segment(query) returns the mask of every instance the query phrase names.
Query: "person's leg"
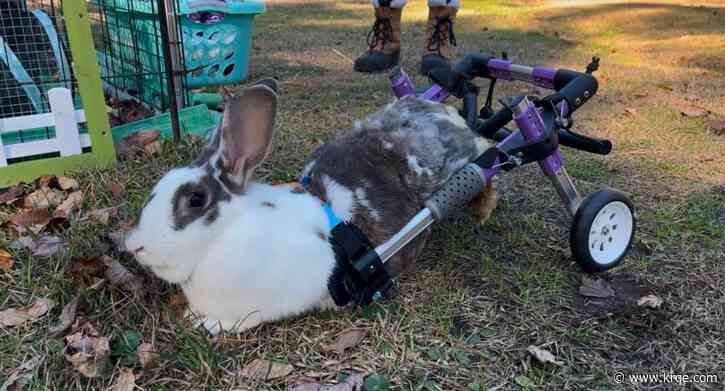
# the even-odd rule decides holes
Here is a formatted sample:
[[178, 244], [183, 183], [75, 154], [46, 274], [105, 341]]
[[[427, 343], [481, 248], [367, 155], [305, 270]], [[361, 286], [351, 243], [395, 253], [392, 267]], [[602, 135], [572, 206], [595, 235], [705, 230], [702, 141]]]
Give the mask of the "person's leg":
[[426, 31], [426, 40], [421, 65], [421, 74], [428, 75], [430, 71], [436, 68], [450, 65], [450, 61], [454, 55], [454, 48], [456, 45], [456, 41], [453, 29], [454, 20], [460, 4], [458, 0], [428, 0], [429, 14]]
[[403, 8], [408, 0], [373, 0], [372, 3], [375, 9], [375, 21], [372, 28], [367, 37], [367, 42], [369, 47], [368, 51], [355, 60], [354, 67], [355, 71], [366, 73], [382, 72], [398, 64], [399, 60], [400, 50], [401, 18]]

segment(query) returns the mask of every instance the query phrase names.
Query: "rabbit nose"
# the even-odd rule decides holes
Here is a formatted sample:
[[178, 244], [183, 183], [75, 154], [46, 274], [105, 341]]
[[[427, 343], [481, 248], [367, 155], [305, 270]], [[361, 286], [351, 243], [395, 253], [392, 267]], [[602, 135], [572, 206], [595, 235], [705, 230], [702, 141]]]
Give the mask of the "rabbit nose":
[[135, 255], [142, 251], [143, 249], [144, 251], [144, 246], [141, 246], [132, 251], [134, 255]]

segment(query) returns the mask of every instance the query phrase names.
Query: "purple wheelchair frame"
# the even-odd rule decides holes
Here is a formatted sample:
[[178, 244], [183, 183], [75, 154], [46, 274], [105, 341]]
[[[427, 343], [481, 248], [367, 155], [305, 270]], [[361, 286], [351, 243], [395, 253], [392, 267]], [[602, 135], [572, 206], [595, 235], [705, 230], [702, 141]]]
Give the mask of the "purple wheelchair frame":
[[[463, 207], [476, 197], [493, 178], [503, 172], [528, 163], [538, 162], [542, 171], [551, 181], [569, 213], [574, 217], [574, 232], [581, 237], [590, 231], [585, 223], [582, 230], [577, 228], [577, 222], [593, 219], [599, 209], [596, 202], [612, 200], [625, 202], [631, 211], [631, 202], [609, 191], [582, 199], [565, 167], [565, 162], [559, 150], [559, 145], [604, 155], [608, 154], [612, 147], [609, 141], [581, 135], [570, 130], [572, 113], [582, 106], [598, 91], [598, 81], [591, 75], [598, 67], [598, 58], [594, 59], [585, 72], [519, 65], [506, 60], [479, 54], [469, 54], [452, 67], [434, 70], [429, 76], [435, 83], [419, 96], [411, 80], [399, 66], [394, 69], [390, 77], [392, 91], [396, 97], [418, 96], [423, 99], [441, 103], [452, 96], [463, 100], [462, 114], [471, 130], [484, 137], [498, 141], [495, 145], [460, 170], [440, 189], [424, 202], [424, 208], [414, 216], [393, 237], [369, 251], [352, 265], [365, 280], [372, 280], [381, 266], [436, 221], [441, 221], [453, 212]], [[495, 113], [490, 109], [494, 85], [497, 79], [524, 81], [546, 89], [554, 90], [553, 94], [541, 98], [522, 95], [501, 101], [504, 108]], [[478, 77], [491, 79], [485, 110], [478, 111], [478, 87], [471, 82]], [[610, 265], [589, 265], [584, 268], [591, 271], [606, 270]], [[371, 299], [376, 300], [385, 297], [385, 288], [374, 292]], [[507, 130], [506, 125], [512, 121], [517, 125], [517, 131]]]
[[[489, 75], [495, 79], [526, 81], [543, 88], [554, 89], [554, 76], [557, 70], [541, 67], [531, 67], [514, 64], [509, 61], [497, 59], [493, 59], [488, 62]], [[568, 211], [573, 215], [576, 211], [581, 199], [574, 185], [565, 168], [565, 162], [557, 147], [551, 155], [538, 162], [545, 175], [552, 179], [555, 188], [566, 205]], [[514, 112], [513, 119], [526, 142], [540, 139], [544, 133], [544, 122], [538, 108], [529, 100], [525, 98], [513, 108]], [[400, 70], [391, 84], [392, 91], [397, 98], [416, 95], [414, 85], [406, 73]], [[418, 97], [440, 103], [444, 102], [451, 96], [441, 85], [434, 84]], [[490, 182], [492, 178], [501, 173], [501, 165], [497, 159], [493, 167], [484, 169], [485, 181]], [[512, 133], [496, 144], [496, 149], [505, 150], [515, 139], [518, 133]], [[569, 105], [565, 99], [555, 104], [560, 117], [565, 118], [569, 113]]]

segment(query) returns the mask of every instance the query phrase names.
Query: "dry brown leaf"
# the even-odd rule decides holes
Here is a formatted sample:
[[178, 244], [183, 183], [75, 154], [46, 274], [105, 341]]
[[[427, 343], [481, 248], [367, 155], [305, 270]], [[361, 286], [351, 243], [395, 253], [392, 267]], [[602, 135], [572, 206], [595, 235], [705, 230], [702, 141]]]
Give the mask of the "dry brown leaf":
[[89, 322], [85, 322], [75, 333], [65, 337], [65, 341], [66, 345], [63, 353], [65, 357], [73, 366], [77, 370], [86, 377], [96, 377], [102, 375], [109, 366], [110, 348], [108, 339], [101, 336], [93, 325]]
[[349, 376], [341, 383], [333, 385], [325, 385], [314, 382], [308, 382], [289, 387], [287, 391], [362, 391], [363, 389], [364, 379], [362, 375], [358, 374], [354, 374]]
[[10, 204], [20, 199], [23, 194], [23, 189], [22, 185], [17, 185], [0, 191], [0, 204]]
[[641, 298], [637, 301], [637, 305], [643, 307], [655, 308], [655, 309], [660, 307], [664, 302], [661, 298], [655, 295], [651, 294]]
[[602, 279], [592, 279], [586, 276], [582, 276], [582, 284], [579, 289], [579, 292], [582, 296], [600, 298], [607, 298], [616, 295], [610, 284], [606, 281]]
[[36, 369], [44, 360], [44, 356], [37, 356], [25, 362], [24, 362], [10, 373], [8, 377], [2, 385], [0, 385], [0, 391], [5, 391], [15, 384], [15, 390], [21, 390], [32, 377]]
[[124, 193], [124, 188], [122, 184], [118, 183], [112, 183], [110, 186], [110, 191], [114, 198], [118, 199], [122, 197]]
[[10, 270], [13, 266], [15, 262], [14, 259], [11, 254], [4, 250], [0, 249], [0, 269], [5, 270]]
[[710, 130], [716, 135], [725, 135], [725, 117], [719, 116], [721, 117], [714, 118], [707, 121], [707, 125]]
[[73, 212], [80, 209], [83, 203], [84, 196], [82, 191], [77, 191], [68, 195], [65, 201], [62, 202], [55, 210], [53, 214], [52, 219], [56, 219], [67, 220]]
[[23, 205], [25, 208], [40, 209], [54, 207], [59, 205], [65, 200], [65, 193], [61, 191], [47, 187], [43, 187], [26, 196], [23, 201]]
[[137, 349], [137, 358], [140, 366], [144, 369], [151, 367], [155, 362], [158, 358], [158, 354], [153, 347], [152, 344], [144, 342], [139, 345]]
[[694, 107], [689, 107], [682, 110], [681, 113], [682, 116], [690, 118], [698, 118], [707, 116], [708, 112], [707, 111], [700, 108]]
[[107, 207], [109, 208], [95, 209], [91, 210], [86, 213], [86, 216], [92, 220], [99, 223], [103, 225], [108, 225], [111, 217], [117, 216], [118, 212], [118, 207]]
[[341, 355], [345, 352], [346, 349], [356, 346], [368, 333], [368, 331], [364, 329], [356, 328], [352, 328], [343, 331], [337, 335], [335, 340], [332, 344], [323, 346], [323, 349], [327, 351], [333, 351]]
[[137, 276], [129, 271], [118, 261], [108, 256], [103, 256], [101, 259], [106, 266], [105, 275], [107, 280], [113, 285], [119, 286], [128, 291], [138, 295], [142, 296], [145, 291], [142, 280]]
[[153, 155], [157, 154], [161, 152], [163, 147], [161, 142], [159, 141], [155, 141], [153, 142], [148, 144], [144, 146], [144, 152], [148, 155]]
[[61, 176], [57, 178], [58, 184], [60, 188], [61, 189], [65, 191], [74, 190], [79, 188], [79, 183], [74, 179], [69, 177]]
[[245, 378], [256, 380], [272, 380], [285, 377], [291, 373], [295, 368], [291, 365], [286, 363], [282, 363], [259, 359], [255, 359], [241, 370], [241, 376]]
[[60, 315], [58, 324], [54, 326], [49, 329], [49, 335], [53, 337], [59, 336], [67, 330], [74, 322], [76, 317], [76, 313], [80, 297], [76, 295], [71, 301], [64, 306]]
[[135, 381], [136, 377], [131, 368], [120, 367], [120, 373], [115, 384], [111, 388], [112, 391], [134, 391], [136, 387]]
[[562, 361], [557, 360], [553, 354], [547, 350], [542, 349], [538, 347], [531, 345], [527, 349], [530, 354], [538, 361], [543, 364], [550, 363], [560, 366], [564, 364]]
[[17, 240], [13, 242], [14, 246], [28, 249], [34, 257], [49, 257], [68, 248], [68, 244], [62, 239], [56, 236], [46, 235], [36, 240], [27, 236], [21, 237]]
[[42, 176], [37, 180], [36, 185], [37, 188], [52, 188], [57, 187], [58, 184], [57, 177], [53, 175], [45, 175], [47, 176]]
[[22, 211], [12, 216], [7, 222], [8, 225], [21, 235], [26, 233], [31, 232], [36, 234], [40, 232], [50, 223], [51, 219], [47, 209], [32, 209], [28, 210]]
[[42, 298], [43, 299], [38, 299], [29, 307], [22, 309], [8, 309], [0, 312], [0, 327], [10, 327], [19, 325], [27, 322], [36, 320], [46, 314], [49, 310], [55, 306], [55, 302], [53, 300]]
[[123, 158], [131, 157], [145, 150], [146, 146], [156, 141], [160, 135], [160, 131], [156, 130], [149, 130], [147, 131], [141, 131], [134, 133], [123, 139], [116, 144], [116, 150], [118, 155]]
[[89, 280], [94, 277], [103, 277], [107, 268], [103, 261], [100, 258], [97, 257], [91, 258], [74, 261], [69, 270], [69, 273], [74, 280], [79, 281], [84, 281]]

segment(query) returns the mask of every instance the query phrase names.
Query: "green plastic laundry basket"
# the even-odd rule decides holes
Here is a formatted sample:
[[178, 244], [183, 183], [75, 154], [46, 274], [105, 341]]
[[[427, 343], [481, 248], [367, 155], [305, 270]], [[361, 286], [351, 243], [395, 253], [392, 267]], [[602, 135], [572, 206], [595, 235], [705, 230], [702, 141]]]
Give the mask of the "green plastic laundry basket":
[[[248, 71], [254, 16], [265, 11], [264, 0], [179, 0], [180, 29], [184, 52], [185, 68], [190, 71], [186, 77], [186, 84], [189, 88], [238, 83], [246, 79]], [[159, 16], [155, 0], [102, 0], [106, 13], [106, 25], [112, 47], [110, 52], [104, 53], [106, 57], [120, 58], [122, 63], [130, 65], [134, 62], [139, 62], [143, 74], [152, 74], [162, 72], [164, 68], [161, 37], [158, 31], [159, 25]], [[165, 106], [162, 97], [167, 95], [165, 91], [165, 84], [162, 82], [143, 80], [143, 86], [138, 86], [133, 90], [148, 90], [149, 97], [143, 96], [144, 101]]]

